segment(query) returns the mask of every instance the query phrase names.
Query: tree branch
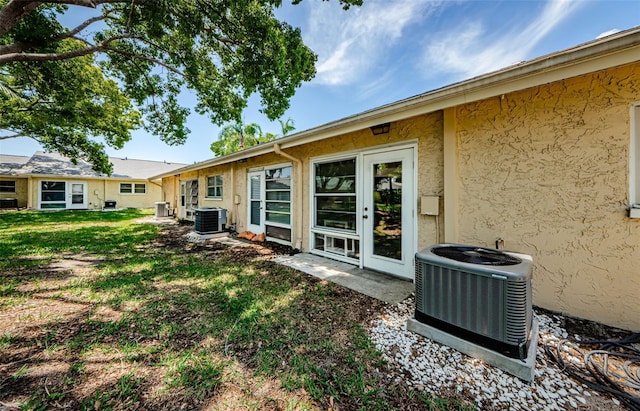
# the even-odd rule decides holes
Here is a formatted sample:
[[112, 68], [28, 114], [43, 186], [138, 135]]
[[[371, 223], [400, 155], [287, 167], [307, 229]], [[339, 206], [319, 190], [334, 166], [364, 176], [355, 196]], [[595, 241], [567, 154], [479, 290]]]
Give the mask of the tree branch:
[[92, 24], [99, 21], [105, 20], [108, 15], [100, 15], [102, 16], [97, 16], [87, 20], [68, 32], [56, 38], [56, 40], [60, 40], [71, 37], [74, 37], [83, 30]]
[[111, 51], [133, 59], [141, 60], [153, 63], [165, 68], [176, 74], [181, 75], [179, 76], [185, 77], [185, 74], [176, 68], [160, 60], [153, 58], [144, 56], [134, 53], [107, 46], [104, 47], [104, 51]]
[[0, 9], [0, 37], [2, 37], [14, 27], [20, 21], [26, 18], [34, 12], [43, 2], [37, 1], [10, 0], [7, 4]]
[[30, 137], [30, 136], [20, 133], [16, 133], [16, 134], [5, 136], [0, 136], [0, 141], [14, 138], [26, 137]]
[[72, 5], [91, 8], [96, 8], [101, 5], [104, 4], [128, 3], [132, 0], [46, 0], [40, 3], [59, 4]]

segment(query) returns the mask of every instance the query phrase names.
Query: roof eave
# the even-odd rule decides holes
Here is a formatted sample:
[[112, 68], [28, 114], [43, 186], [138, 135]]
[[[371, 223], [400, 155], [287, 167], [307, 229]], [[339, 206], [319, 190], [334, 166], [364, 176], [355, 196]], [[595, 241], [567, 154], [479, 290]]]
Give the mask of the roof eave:
[[640, 26], [632, 29], [525, 62], [514, 65], [492, 72], [370, 110], [278, 139], [273, 142], [259, 145], [238, 152], [197, 163], [152, 177], [157, 179], [232, 162], [274, 152], [274, 144], [278, 144], [282, 149], [289, 148], [364, 129], [385, 122], [389, 122], [428, 113], [542, 84], [607, 68], [634, 62], [640, 60]]

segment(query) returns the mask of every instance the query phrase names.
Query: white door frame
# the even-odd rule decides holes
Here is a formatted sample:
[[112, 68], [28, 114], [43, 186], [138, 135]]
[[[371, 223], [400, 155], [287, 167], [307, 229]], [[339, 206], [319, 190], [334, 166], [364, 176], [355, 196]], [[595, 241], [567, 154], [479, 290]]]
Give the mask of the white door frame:
[[[414, 163], [415, 150], [412, 148], [391, 149], [381, 152], [375, 152], [363, 153], [362, 160], [362, 201], [361, 210], [362, 214], [361, 247], [361, 262], [363, 267], [381, 271], [409, 279], [414, 279], [414, 257], [416, 250], [416, 215], [415, 210], [416, 204], [415, 183], [416, 173]], [[374, 210], [374, 196], [373, 192], [374, 178], [372, 168], [374, 164], [387, 163], [392, 162], [402, 162], [401, 195], [401, 257], [397, 259], [375, 254], [373, 233], [375, 221]]]
[[179, 213], [178, 218], [182, 220], [186, 218], [186, 180], [181, 180], [179, 186], [179, 199], [180, 197], [179, 204]]
[[[259, 171], [249, 171], [247, 174], [247, 226], [246, 230], [255, 234], [259, 234], [265, 232], [265, 175], [264, 169]], [[259, 208], [258, 221], [252, 221], [252, 207], [254, 204]], [[252, 188], [252, 181], [256, 181], [259, 185], [257, 193]]]
[[[88, 204], [87, 197], [87, 182], [69, 181], [66, 184], [66, 209], [86, 209]], [[74, 192], [74, 186], [81, 186], [81, 192]], [[79, 199], [78, 196], [83, 196]]]

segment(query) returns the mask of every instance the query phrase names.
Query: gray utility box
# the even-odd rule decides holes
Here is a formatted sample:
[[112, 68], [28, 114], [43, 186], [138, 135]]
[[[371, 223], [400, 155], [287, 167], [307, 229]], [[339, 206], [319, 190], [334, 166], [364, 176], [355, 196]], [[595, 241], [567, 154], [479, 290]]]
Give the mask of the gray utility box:
[[169, 203], [167, 202], [156, 202], [155, 205], [155, 217], [168, 217], [169, 213]]
[[531, 275], [532, 261], [530, 256], [481, 247], [455, 244], [437, 244], [419, 252], [415, 257], [415, 296], [416, 300], [415, 319], [421, 323], [429, 325], [466, 340], [513, 358], [526, 358], [531, 335], [532, 321], [532, 302]]
[[201, 234], [219, 233], [225, 230], [227, 219], [227, 210], [217, 207], [211, 207], [209, 208], [201, 208], [195, 210], [194, 229], [196, 233]]

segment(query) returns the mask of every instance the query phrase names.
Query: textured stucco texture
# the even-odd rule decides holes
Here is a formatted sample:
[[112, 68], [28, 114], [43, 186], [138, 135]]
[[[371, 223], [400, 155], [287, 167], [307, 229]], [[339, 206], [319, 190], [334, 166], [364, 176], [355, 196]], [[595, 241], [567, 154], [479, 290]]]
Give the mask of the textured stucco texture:
[[630, 105], [640, 99], [640, 71], [637, 64], [566, 80], [458, 107], [456, 117], [459, 211], [459, 238], [461, 242], [492, 246], [497, 238], [505, 239], [505, 248], [533, 255], [534, 263], [534, 303], [542, 307], [634, 330], [640, 329], [640, 222], [627, 218], [630, 129]]

